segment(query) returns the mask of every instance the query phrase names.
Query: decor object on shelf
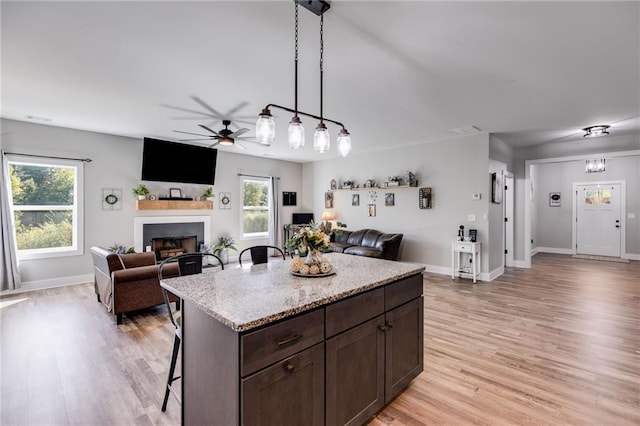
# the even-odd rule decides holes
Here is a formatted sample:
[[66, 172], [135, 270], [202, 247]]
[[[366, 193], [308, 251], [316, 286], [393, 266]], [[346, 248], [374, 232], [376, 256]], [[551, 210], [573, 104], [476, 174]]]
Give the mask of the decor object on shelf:
[[102, 188], [102, 210], [122, 210], [122, 201], [121, 203], [122, 195], [122, 189], [118, 188]]
[[360, 195], [358, 194], [352, 194], [352, 206], [359, 206], [360, 204]]
[[503, 187], [502, 180], [502, 173], [491, 173], [492, 183], [492, 202], [499, 205], [502, 201]]
[[332, 179], [330, 183], [330, 189], [332, 190], [336, 190], [337, 188], [337, 181], [334, 179]]
[[331, 263], [321, 255], [330, 248], [330, 238], [319, 225], [313, 223], [308, 226], [293, 228], [297, 230], [294, 235], [286, 242], [285, 247], [289, 252], [297, 252], [299, 256], [292, 259], [290, 266], [290, 271], [294, 274], [302, 276], [317, 276], [320, 274], [330, 274], [333, 270]]
[[416, 187], [417, 185], [417, 181], [416, 176], [413, 172], [409, 171], [408, 171], [405, 177], [405, 184], [411, 187]]
[[133, 193], [137, 196], [139, 200], [144, 200], [149, 193], [149, 189], [142, 183], [141, 183], [132, 189]]
[[609, 135], [609, 132], [606, 130], [611, 126], [607, 125], [597, 125], [588, 127], [581, 129], [586, 133], [582, 136], [584, 137], [597, 137]]
[[174, 199], [175, 198], [182, 198], [181, 188], [170, 188], [170, 198]]
[[324, 201], [325, 199], [325, 208], [333, 208], [333, 193], [331, 192], [325, 192]]
[[600, 159], [596, 159], [586, 160], [585, 165], [585, 169], [586, 173], [598, 173], [605, 172], [606, 170], [606, 159], [602, 158]]
[[463, 241], [464, 239], [464, 225], [460, 225], [458, 232], [457, 239], [457, 241]]
[[432, 207], [432, 189], [429, 187], [419, 188], [419, 208], [422, 209], [431, 209]]
[[213, 189], [212, 187], [207, 187], [203, 192], [201, 197], [209, 201], [213, 201], [214, 196]]
[[552, 207], [560, 207], [561, 205], [561, 193], [559, 192], [550, 192], [549, 195], [549, 206]]
[[236, 251], [239, 251], [235, 245], [235, 241], [229, 236], [220, 236], [217, 243], [212, 247], [213, 254], [217, 255], [222, 261], [224, 265], [229, 263], [229, 249]]
[[386, 193], [385, 196], [385, 206], [394, 206], [395, 204], [395, 198], [394, 193]]
[[353, 188], [355, 184], [354, 181], [348, 180], [346, 180], [342, 182], [341, 189], [351, 189]]
[[477, 229], [470, 229], [468, 230], [470, 242], [477, 242]]
[[[289, 146], [295, 150], [304, 146], [304, 129], [299, 114], [319, 120], [314, 135], [314, 150], [321, 154], [330, 150], [330, 136], [324, 121], [333, 123], [341, 127], [337, 140], [338, 149], [341, 156], [346, 157], [351, 152], [351, 141], [350, 134], [342, 123], [324, 117], [323, 110], [323, 68], [324, 46], [324, 13], [329, 9], [330, 4], [326, 2], [299, 2], [302, 6], [320, 16], [320, 112], [319, 116], [300, 111], [298, 105], [298, 1], [295, 1], [295, 25], [294, 90], [294, 109], [270, 103], [263, 108], [256, 123], [256, 136], [259, 142], [270, 145], [275, 140], [275, 123], [271, 114], [270, 108], [278, 108], [294, 114], [289, 124], [288, 133]], [[313, 8], [318, 4], [322, 5], [318, 8]]]

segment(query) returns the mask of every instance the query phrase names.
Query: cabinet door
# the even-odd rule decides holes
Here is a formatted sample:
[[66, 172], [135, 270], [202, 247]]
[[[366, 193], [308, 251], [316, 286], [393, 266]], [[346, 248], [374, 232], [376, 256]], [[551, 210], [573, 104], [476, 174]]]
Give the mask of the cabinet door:
[[242, 380], [242, 398], [241, 405], [243, 425], [324, 425], [324, 342], [260, 371]]
[[340, 425], [361, 425], [384, 405], [384, 315], [381, 315], [326, 341], [326, 422], [327, 426]]
[[423, 298], [420, 297], [386, 313], [386, 348], [385, 403], [389, 401], [410, 384], [409, 383], [423, 371]]

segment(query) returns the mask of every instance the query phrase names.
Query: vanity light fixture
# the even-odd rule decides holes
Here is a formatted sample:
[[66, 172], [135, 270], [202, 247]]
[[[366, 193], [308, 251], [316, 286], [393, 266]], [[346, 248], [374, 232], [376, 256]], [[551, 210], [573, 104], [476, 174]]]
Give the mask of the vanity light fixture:
[[585, 137], [597, 137], [602, 136], [609, 135], [609, 132], [606, 130], [611, 126], [607, 125], [595, 125], [597, 126], [592, 126], [581, 129], [586, 133], [582, 136]]
[[[274, 104], [269, 104], [263, 108], [256, 123], [256, 137], [259, 142], [265, 144], [271, 144], [275, 138], [275, 122], [271, 114], [270, 108], [278, 108], [294, 114], [289, 124], [288, 131], [288, 140], [290, 148], [297, 149], [303, 147], [305, 142], [304, 128], [298, 115], [309, 117], [320, 120], [314, 132], [314, 150], [321, 154], [329, 151], [331, 143], [329, 133], [324, 121], [335, 124], [341, 127], [337, 140], [338, 150], [341, 156], [346, 157], [351, 152], [351, 138], [349, 132], [342, 123], [324, 117], [323, 112], [323, 55], [324, 51], [323, 34], [324, 13], [329, 9], [330, 5], [326, 0], [294, 0], [295, 6], [295, 53], [294, 62], [295, 90], [294, 109]], [[320, 17], [320, 117], [298, 110], [298, 3]]]
[[585, 169], [586, 173], [598, 173], [605, 172], [606, 168], [606, 159], [602, 158], [600, 159], [596, 159], [586, 160]]

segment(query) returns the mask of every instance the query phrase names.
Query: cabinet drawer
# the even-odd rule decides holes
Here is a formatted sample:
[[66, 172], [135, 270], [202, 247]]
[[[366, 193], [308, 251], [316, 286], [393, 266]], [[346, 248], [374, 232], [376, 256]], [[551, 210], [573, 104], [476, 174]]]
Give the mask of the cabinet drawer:
[[241, 336], [241, 376], [244, 377], [260, 369], [283, 359], [322, 341], [324, 337], [324, 312], [322, 308]]
[[422, 274], [417, 274], [388, 285], [384, 287], [385, 291], [385, 311], [387, 311], [423, 295], [423, 279]]
[[459, 252], [472, 253], [473, 251], [473, 246], [470, 244], [469, 244], [460, 243], [456, 244], [456, 250]]
[[378, 288], [333, 304], [326, 307], [326, 337], [328, 338], [356, 325], [360, 324], [384, 312], [384, 288]]

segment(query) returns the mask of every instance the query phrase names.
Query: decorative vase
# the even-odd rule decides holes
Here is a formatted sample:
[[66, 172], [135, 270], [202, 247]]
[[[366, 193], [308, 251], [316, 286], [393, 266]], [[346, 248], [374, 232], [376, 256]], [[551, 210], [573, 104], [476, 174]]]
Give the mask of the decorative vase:
[[318, 264], [319, 265], [322, 261], [322, 255], [320, 251], [316, 250], [309, 250], [306, 257], [304, 262], [305, 264], [310, 266], [314, 264]]
[[229, 252], [228, 248], [227, 248], [220, 250], [218, 253], [218, 255], [224, 265], [229, 263]]
[[146, 196], [144, 195], [139, 195], [137, 196], [138, 200], [145, 200], [146, 198]]

